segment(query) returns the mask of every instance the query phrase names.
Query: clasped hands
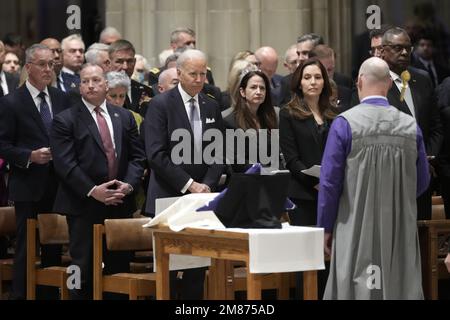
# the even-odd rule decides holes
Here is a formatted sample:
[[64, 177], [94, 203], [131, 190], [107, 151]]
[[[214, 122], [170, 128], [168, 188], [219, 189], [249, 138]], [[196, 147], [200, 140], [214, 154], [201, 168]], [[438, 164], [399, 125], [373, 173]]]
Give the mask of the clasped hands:
[[127, 183], [117, 180], [112, 180], [102, 184], [95, 187], [92, 192], [90, 196], [98, 201], [103, 203], [108, 206], [117, 206], [123, 203], [123, 198], [132, 192], [132, 187]]

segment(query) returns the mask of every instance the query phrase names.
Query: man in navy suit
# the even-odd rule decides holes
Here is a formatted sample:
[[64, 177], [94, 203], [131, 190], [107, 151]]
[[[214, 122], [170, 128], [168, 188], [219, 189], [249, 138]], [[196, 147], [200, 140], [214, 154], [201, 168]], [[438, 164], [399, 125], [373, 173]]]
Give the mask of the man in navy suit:
[[[155, 200], [159, 198], [182, 196], [187, 193], [207, 193], [215, 189], [219, 181], [223, 168], [222, 164], [214, 164], [208, 165], [203, 162], [199, 164], [189, 163], [182, 163], [176, 166], [171, 156], [172, 149], [179, 143], [171, 140], [172, 133], [178, 129], [184, 129], [190, 133], [192, 150], [204, 150], [205, 146], [202, 142], [202, 134], [209, 129], [217, 129], [223, 131], [223, 122], [218, 104], [212, 99], [201, 93], [206, 76], [207, 64], [205, 55], [201, 51], [190, 49], [181, 54], [177, 61], [177, 68], [179, 83], [177, 87], [158, 95], [152, 99], [149, 105], [144, 122], [145, 142], [147, 158], [151, 169], [151, 173], [147, 197], [146, 212], [153, 216], [155, 212]], [[204, 269], [191, 269], [184, 272], [181, 294], [181, 299], [202, 299]]]
[[[54, 120], [51, 133], [51, 146], [53, 151], [55, 170], [61, 180], [55, 202], [54, 211], [66, 214], [69, 228], [72, 263], [81, 269], [81, 288], [70, 290], [71, 299], [90, 299], [92, 295], [93, 225], [102, 223], [107, 218], [130, 218], [136, 209], [133, 191], [138, 189], [143, 173], [143, 166], [145, 155], [138, 134], [136, 123], [132, 114], [126, 109], [106, 104], [107, 83], [101, 67], [91, 64], [87, 64], [82, 67], [80, 88], [81, 98], [75, 102], [72, 108], [61, 113]], [[130, 253], [106, 254], [104, 273], [126, 272], [129, 268]]]
[[65, 92], [72, 92], [79, 93], [80, 77], [79, 72], [84, 61], [85, 45], [80, 35], [74, 34], [67, 37], [62, 40], [61, 45], [63, 56], [63, 67], [59, 75], [58, 83], [58, 87]]
[[[11, 166], [11, 172], [9, 182], [9, 199], [15, 202], [16, 218], [16, 245], [13, 281], [13, 299], [25, 299], [26, 290], [26, 218], [35, 218], [38, 212], [51, 212], [57, 187], [57, 182], [53, 167], [52, 158], [53, 152], [49, 147], [49, 131], [53, 117], [63, 110], [69, 107], [68, 99], [60, 90], [50, 87], [52, 81], [53, 55], [49, 48], [39, 43], [30, 47], [26, 52], [26, 63], [25, 67], [29, 77], [25, 85], [14, 91], [0, 100], [0, 157], [6, 160]], [[45, 246], [42, 249], [42, 262], [44, 266], [58, 263], [57, 248], [49, 248]]]

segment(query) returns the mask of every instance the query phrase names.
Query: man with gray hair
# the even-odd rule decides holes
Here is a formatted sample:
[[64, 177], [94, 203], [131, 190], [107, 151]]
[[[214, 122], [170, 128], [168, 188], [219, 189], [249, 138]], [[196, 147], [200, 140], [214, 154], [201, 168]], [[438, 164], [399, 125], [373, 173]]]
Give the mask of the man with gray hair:
[[99, 42], [103, 44], [110, 45], [114, 42], [118, 40], [122, 39], [122, 35], [120, 33], [116, 28], [112, 27], [105, 27], [100, 34], [99, 41]]
[[360, 68], [357, 86], [361, 104], [343, 113], [334, 120], [329, 132], [322, 162], [318, 203], [318, 226], [325, 229], [324, 246], [325, 252], [331, 255], [330, 272], [323, 299], [423, 299], [421, 269], [420, 251], [416, 219], [417, 213], [416, 198], [427, 189], [430, 180], [422, 132], [414, 118], [400, 111], [388, 103], [387, 95], [392, 85], [388, 64], [375, 56], [365, 61]]
[[[174, 88], [158, 95], [150, 101], [143, 127], [147, 157], [151, 173], [147, 196], [146, 213], [153, 217], [155, 213], [155, 200], [160, 198], [181, 196], [188, 193], [208, 193], [216, 189], [224, 167], [220, 164], [206, 164], [203, 159], [199, 162], [195, 154], [202, 154], [207, 145], [203, 143], [203, 133], [209, 129], [216, 129], [223, 131], [223, 122], [217, 102], [201, 92], [205, 81], [207, 64], [205, 54], [198, 50], [190, 49], [182, 53], [177, 61], [178, 85]], [[183, 273], [181, 292], [181, 299], [202, 299], [203, 293], [203, 285], [205, 273], [203, 269], [189, 269]], [[181, 129], [189, 133], [191, 140], [189, 145], [192, 157], [186, 162], [176, 165], [171, 156], [173, 150], [180, 141], [172, 141], [172, 135], [175, 131]], [[176, 272], [171, 274], [173, 278], [171, 282], [172, 288], [175, 283]]]
[[136, 61], [135, 57], [136, 53], [135, 49], [132, 43], [126, 40], [122, 39], [111, 44], [109, 48], [109, 55], [111, 62], [111, 71], [124, 71], [131, 80], [131, 86], [127, 94], [125, 106], [126, 108], [136, 112], [143, 116], [145, 115], [146, 106], [148, 101], [155, 95], [151, 88], [132, 79], [131, 78], [133, 74]]
[[62, 39], [61, 46], [63, 54], [63, 67], [60, 74], [60, 80], [59, 82], [61, 91], [68, 92], [72, 91], [78, 93], [79, 93], [80, 78], [79, 73], [84, 62], [85, 45], [80, 35], [78, 34], [74, 34]]
[[108, 45], [101, 43], [93, 43], [88, 49], [85, 54], [86, 62], [98, 65], [103, 69], [105, 73], [109, 72], [111, 62], [109, 58], [109, 45]]
[[[26, 226], [28, 218], [36, 218], [38, 213], [47, 212], [53, 212], [53, 204], [56, 193], [57, 181], [52, 160], [54, 151], [50, 149], [49, 132], [54, 116], [70, 106], [67, 97], [59, 90], [50, 86], [53, 75], [53, 53], [47, 46], [40, 44], [35, 44], [26, 50], [26, 61], [25, 68], [28, 75], [28, 79], [23, 86], [0, 99], [0, 158], [4, 159], [10, 164], [9, 193], [9, 199], [15, 203], [16, 221], [16, 243], [12, 292], [13, 299], [26, 299]], [[44, 246], [42, 250], [42, 266], [56, 265], [61, 261], [58, 257], [58, 248]]]

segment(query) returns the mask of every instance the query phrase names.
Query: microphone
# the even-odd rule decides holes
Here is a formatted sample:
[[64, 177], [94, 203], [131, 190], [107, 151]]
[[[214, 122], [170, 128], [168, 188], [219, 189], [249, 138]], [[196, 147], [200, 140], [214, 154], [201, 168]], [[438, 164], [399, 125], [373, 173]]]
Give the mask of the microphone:
[[401, 73], [402, 86], [400, 98], [400, 101], [403, 102], [405, 97], [406, 90], [408, 86], [408, 82], [411, 80], [411, 76], [409, 72], [409, 71], [406, 70]]

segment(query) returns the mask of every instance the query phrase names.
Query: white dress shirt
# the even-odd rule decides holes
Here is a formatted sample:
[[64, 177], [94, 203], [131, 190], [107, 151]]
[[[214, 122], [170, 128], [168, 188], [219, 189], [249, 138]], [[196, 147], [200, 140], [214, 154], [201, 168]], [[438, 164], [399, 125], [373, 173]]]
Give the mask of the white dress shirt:
[[[189, 120], [191, 120], [190, 117], [190, 104], [191, 104], [190, 100], [194, 97], [195, 102], [195, 106], [197, 110], [198, 114], [201, 120], [201, 116], [199, 104], [199, 99], [198, 94], [193, 97], [189, 95], [182, 87], [180, 83], [178, 85], [178, 89], [185, 107], [186, 112]], [[182, 194], [186, 193], [186, 192], [194, 181], [192, 177], [183, 188], [181, 191]], [[202, 128], [202, 123], [200, 122], [201, 130]]]
[[[115, 148], [114, 131], [111, 119], [106, 106], [106, 100], [100, 105], [101, 113], [101, 114], [105, 119], [109, 129], [111, 137], [114, 150], [117, 148]], [[82, 99], [83, 103], [84, 103], [91, 115], [95, 122], [98, 128], [97, 116], [95, 110], [96, 107], [88, 102], [83, 98]]]
[[0, 81], [1, 87], [3, 91], [3, 94], [6, 95], [9, 93], [9, 89], [6, 81], [6, 77], [4, 72], [2, 71], [0, 71]]
[[[407, 105], [413, 117], [416, 118], [415, 111], [414, 103], [413, 102], [411, 90], [409, 84], [407, 84], [405, 93], [404, 98]], [[392, 71], [390, 71], [390, 73], [391, 77], [394, 82], [394, 83], [400, 92], [401, 93], [403, 86], [402, 81], [399, 75], [398, 75]]]

